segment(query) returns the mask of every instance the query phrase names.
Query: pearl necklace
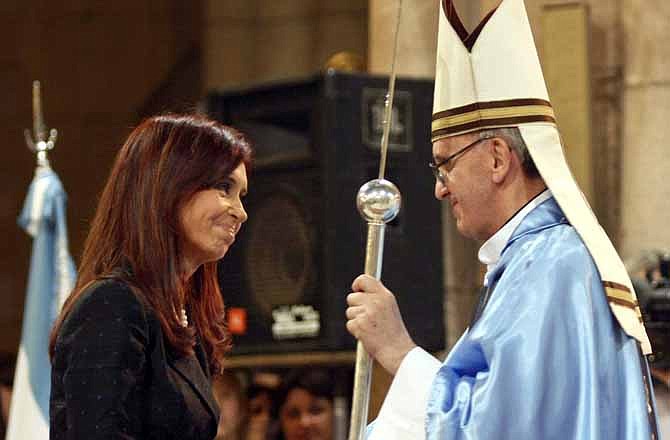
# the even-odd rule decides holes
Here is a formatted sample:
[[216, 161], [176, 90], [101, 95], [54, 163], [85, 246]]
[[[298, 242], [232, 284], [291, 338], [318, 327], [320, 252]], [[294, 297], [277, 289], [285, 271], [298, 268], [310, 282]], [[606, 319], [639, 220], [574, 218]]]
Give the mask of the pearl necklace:
[[189, 323], [188, 321], [188, 317], [184, 308], [181, 308], [180, 310], [180, 314], [179, 319], [181, 326], [185, 328], [188, 327]]

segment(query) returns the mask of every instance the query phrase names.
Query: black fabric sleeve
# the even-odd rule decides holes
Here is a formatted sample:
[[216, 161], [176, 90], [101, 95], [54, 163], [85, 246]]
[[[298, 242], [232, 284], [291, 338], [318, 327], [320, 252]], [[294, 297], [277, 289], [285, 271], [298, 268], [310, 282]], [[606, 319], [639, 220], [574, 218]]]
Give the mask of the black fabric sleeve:
[[68, 439], [138, 439], [143, 437], [142, 427], [147, 363], [148, 327], [144, 308], [128, 287], [117, 282], [104, 282], [86, 295], [74, 309], [61, 330], [58, 349], [62, 356], [56, 356], [66, 364], [53, 368], [62, 368], [62, 381], [65, 400]]

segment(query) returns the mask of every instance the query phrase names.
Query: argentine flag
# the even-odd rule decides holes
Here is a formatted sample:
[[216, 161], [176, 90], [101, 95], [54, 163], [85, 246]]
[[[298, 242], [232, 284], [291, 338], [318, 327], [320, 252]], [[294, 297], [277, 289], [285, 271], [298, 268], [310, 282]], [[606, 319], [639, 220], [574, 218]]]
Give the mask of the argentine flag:
[[49, 433], [50, 364], [48, 356], [48, 341], [51, 328], [65, 299], [73, 287], [75, 279], [75, 268], [68, 250], [65, 207], [66, 195], [58, 176], [48, 167], [38, 167], [17, 223], [33, 238], [33, 245], [23, 319], [21, 340], [18, 354], [6, 440], [48, 440]]

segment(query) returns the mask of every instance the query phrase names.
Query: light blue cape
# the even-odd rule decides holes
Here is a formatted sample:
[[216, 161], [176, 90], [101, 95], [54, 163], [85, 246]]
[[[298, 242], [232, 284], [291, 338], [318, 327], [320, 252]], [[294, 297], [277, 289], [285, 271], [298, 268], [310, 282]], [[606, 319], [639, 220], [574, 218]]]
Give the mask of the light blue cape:
[[568, 222], [552, 197], [530, 212], [515, 231], [502, 253], [501, 261], [488, 277], [492, 292], [482, 315], [453, 348], [436, 376], [429, 400], [426, 417], [427, 439], [466, 440], [576, 439], [593, 440], [649, 439], [651, 430], [642, 372], [647, 364], [640, 360], [637, 343], [623, 332], [610, 312], [597, 268], [577, 233]]

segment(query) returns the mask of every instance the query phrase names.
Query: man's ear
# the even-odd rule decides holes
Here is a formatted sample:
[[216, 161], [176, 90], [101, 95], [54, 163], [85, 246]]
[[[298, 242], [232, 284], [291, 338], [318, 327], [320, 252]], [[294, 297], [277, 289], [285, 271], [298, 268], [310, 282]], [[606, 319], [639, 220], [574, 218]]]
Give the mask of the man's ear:
[[491, 140], [492, 155], [493, 159], [492, 178], [494, 183], [502, 183], [508, 175], [509, 173], [514, 159], [512, 150], [508, 143], [502, 138], [496, 137]]

